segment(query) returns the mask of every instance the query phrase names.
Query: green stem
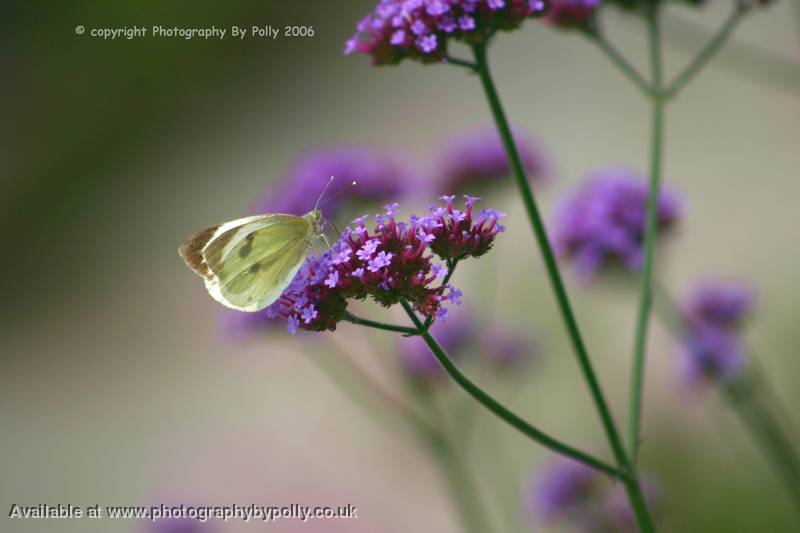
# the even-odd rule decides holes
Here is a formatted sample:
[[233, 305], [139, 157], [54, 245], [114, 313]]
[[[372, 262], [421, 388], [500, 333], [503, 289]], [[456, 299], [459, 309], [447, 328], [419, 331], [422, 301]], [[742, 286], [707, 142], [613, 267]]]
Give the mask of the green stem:
[[478, 70], [495, 122], [511, 164], [516, 182], [536, 239], [569, 337], [594, 401], [618, 464], [622, 466], [627, 464], [624, 450], [602, 390], [596, 377], [586, 349], [578, 328], [544, 225], [523, 167], [507, 120], [489, 70], [485, 46], [475, 46], [474, 51], [479, 70]]
[[[731, 37], [720, 54], [716, 56], [714, 66], [750, 80], [756, 83], [768, 85], [795, 93], [800, 89], [800, 62], [788, 54], [777, 52], [765, 47]], [[693, 57], [697, 50], [707, 42], [708, 29], [695, 21], [696, 17], [683, 17], [676, 13], [667, 12], [663, 18], [671, 30], [665, 43], [683, 52], [691, 52]], [[800, 11], [800, 2], [793, 3]]]
[[[480, 431], [479, 426], [484, 419], [475, 416], [480, 407], [478, 403], [466, 398], [471, 410], [467, 413], [469, 418], [464, 425], [463, 421], [455, 435], [459, 437], [466, 448], [470, 448], [475, 435], [486, 435], [491, 438], [487, 445], [495, 449], [495, 458], [491, 465], [492, 472], [494, 479], [494, 492], [497, 504], [504, 510], [506, 521], [506, 531], [510, 532], [514, 531], [520, 533], [527, 529], [519, 512], [519, 481], [517, 471], [512, 463], [512, 457], [505, 443], [504, 434], [490, 431]], [[507, 406], [520, 390], [520, 386], [508, 391], [503, 400]], [[522, 385], [523, 381], [518, 381], [515, 385]], [[493, 422], [491, 416], [488, 421]]]
[[[453, 443], [453, 435], [447, 428], [447, 424], [439, 410], [434, 409], [433, 413], [436, 419], [436, 431], [429, 434], [425, 440], [431, 454], [436, 460], [444, 474], [454, 502], [460, 510], [460, 516], [465, 530], [474, 533], [482, 533], [495, 530], [488, 524], [488, 517], [478, 488], [462, 453]], [[428, 403], [434, 403], [430, 395], [430, 390], [426, 387], [415, 388], [417, 394], [423, 394], [423, 399]]]
[[407, 335], [417, 335], [417, 330], [413, 328], [391, 324], [384, 323], [358, 317], [346, 311], [344, 319], [345, 320], [351, 323], [385, 331], [398, 332]]
[[[747, 374], [732, 382], [722, 385], [722, 391], [731, 408], [742, 421], [754, 440], [760, 443], [759, 449], [766, 456], [787, 487], [796, 504], [800, 509], [800, 459], [772, 412], [756, 398], [754, 388], [759, 387], [762, 393], [769, 393], [768, 385], [758, 371], [753, 360]], [[678, 308], [667, 289], [658, 283], [656, 305], [657, 317], [677, 340], [687, 334]]]
[[574, 459], [616, 478], [623, 478], [623, 473], [619, 469], [576, 449], [569, 446], [542, 432], [508, 409], [474, 383], [461, 372], [430, 333], [423, 329], [424, 325], [407, 302], [401, 301], [403, 307], [420, 332], [421, 336], [439, 362], [452, 379], [483, 406], [516, 429], [540, 444], [556, 452]]
[[434, 424], [418, 414], [409, 406], [385, 389], [344, 353], [337, 353], [336, 360], [348, 367], [349, 376], [333, 365], [329, 359], [303, 350], [311, 360], [367, 416], [383, 427], [392, 428], [384, 414], [376, 411], [375, 407], [381, 404], [391, 412], [399, 413], [429, 452], [444, 476], [467, 532], [474, 533], [482, 533], [493, 530], [486, 526], [486, 515], [477, 489], [467, 467], [457, 453], [448, 437], [446, 427], [441, 422]]
[[390, 412], [395, 412], [401, 414], [412, 428], [418, 433], [430, 433], [435, 430], [432, 424], [410, 406], [387, 390], [354, 361], [349, 356], [344, 350], [334, 347], [334, 358], [326, 357], [327, 354], [312, 353], [307, 350], [302, 350], [313, 364], [324, 373], [329, 380], [336, 385], [339, 390], [351, 400], [353, 404], [376, 423], [389, 429], [394, 427], [387, 418], [385, 412], [377, 408], [382, 405]]
[[480, 496], [468, 469], [459, 452], [447, 439], [443, 437], [443, 444], [439, 446], [431, 446], [432, 452], [437, 459], [446, 477], [455, 502], [461, 510], [460, 514], [465, 530], [475, 533], [484, 533], [493, 530], [487, 523], [487, 519]]
[[695, 57], [676, 77], [667, 87], [663, 93], [666, 98], [672, 98], [688, 84], [709, 62], [728, 40], [737, 25], [750, 8], [751, 4], [748, 0], [735, 0], [735, 6], [733, 10], [722, 26], [714, 36]]
[[723, 388], [726, 397], [733, 407], [735, 412], [756, 441], [760, 443], [760, 448], [784, 483], [796, 506], [800, 510], [800, 459], [770, 411], [763, 406], [754, 395], [749, 380], [743, 378], [727, 384]]
[[450, 56], [449, 55], [444, 58], [444, 62], [450, 64], [467, 68], [474, 71], [477, 69], [477, 65], [475, 63]]
[[606, 39], [605, 35], [598, 28], [587, 28], [582, 32], [593, 41], [608, 58], [626, 77], [646, 95], [652, 94], [653, 89], [649, 82], [642, 75], [614, 45]]
[[658, 202], [662, 168], [664, 120], [664, 102], [661, 95], [662, 81], [661, 37], [660, 33], [658, 4], [654, 0], [649, 6], [647, 18], [652, 76], [654, 90], [650, 97], [652, 105], [650, 171], [644, 242], [644, 256], [641, 277], [640, 293], [634, 341], [629, 403], [628, 442], [631, 465], [635, 470], [639, 445], [647, 336], [652, 304], [652, 277], [658, 225]]
[[[617, 475], [621, 474], [639, 529], [644, 532], [652, 532], [654, 528], [636, 477], [630, 473], [630, 464], [603, 393], [595, 374], [587, 351], [579, 331], [546, 231], [518, 153], [512, 134], [489, 69], [485, 45], [474, 45], [473, 50], [480, 78], [499, 133], [512, 166], [514, 177], [542, 256], [555, 297], [570, 340], [611, 447], [619, 469], [613, 468]], [[463, 376], [442, 351], [437, 354], [434, 348], [437, 344], [428, 333], [424, 332], [422, 336], [450, 375], [469, 393], [486, 407], [531, 438], [560, 453], [568, 455], [578, 452], [585, 463], [587, 458], [593, 461], [597, 461], [546, 436], [506, 409]], [[603, 464], [601, 470], [608, 472], [608, 465]]]
[[542, 432], [508, 409], [470, 380], [461, 372], [430, 333], [422, 329], [423, 324], [406, 301], [400, 301], [433, 354], [452, 379], [470, 395], [491, 412], [534, 441], [557, 453], [572, 458], [606, 474], [621, 480], [631, 504], [640, 532], [651, 533], [655, 531], [641, 488], [635, 475], [634, 476], [625, 462], [617, 468], [557, 440]]

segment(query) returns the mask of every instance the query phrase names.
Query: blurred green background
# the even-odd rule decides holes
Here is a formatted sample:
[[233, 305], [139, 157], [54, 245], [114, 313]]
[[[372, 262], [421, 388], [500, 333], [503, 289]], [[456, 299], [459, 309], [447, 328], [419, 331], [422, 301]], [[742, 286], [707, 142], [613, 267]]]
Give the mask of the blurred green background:
[[[280, 333], [255, 342], [234, 343], [220, 331], [218, 308], [175, 254], [187, 234], [208, 224], [242, 216], [258, 195], [304, 148], [333, 143], [355, 143], [405, 150], [424, 163], [443, 137], [489, 123], [490, 116], [477, 80], [457, 68], [405, 64], [396, 68], [371, 68], [366, 57], [343, 57], [343, 43], [373, 2], [5, 2], [0, 9], [0, 61], [4, 67], [0, 205], [4, 234], [0, 391], [0, 503], [6, 512], [12, 503], [149, 504], [154, 502], [347, 504], [359, 507], [359, 521], [271, 525], [278, 531], [458, 531], [445, 487], [412, 439], [377, 428], [301, 353], [298, 341]], [[751, 278], [760, 290], [759, 309], [749, 339], [784, 405], [800, 402], [797, 315], [800, 305], [797, 199], [800, 195], [800, 60], [797, 6], [786, 0], [745, 20], [731, 45], [668, 109], [666, 179], [687, 198], [687, 219], [660, 257], [659, 276], [679, 293], [696, 277], [719, 275]], [[542, 138], [555, 163], [554, 180], [540, 191], [545, 211], [588, 170], [611, 163], [647, 168], [648, 105], [585, 39], [528, 21], [521, 31], [501, 35], [490, 50], [497, 82], [512, 122]], [[656, 324], [649, 357], [643, 465], [661, 483], [665, 500], [665, 531], [797, 531], [798, 521], [775, 475], [716, 394], [688, 398], [677, 386], [672, 341]], [[609, 453], [563, 331], [521, 208], [511, 190], [491, 200], [510, 215], [492, 261], [469, 263], [455, 276], [468, 301], [476, 280], [492, 276], [502, 320], [542, 334], [542, 356], [513, 396], [502, 381], [491, 381], [491, 389], [541, 428], [606, 457]], [[570, 291], [597, 367], [621, 422], [624, 416], [636, 294], [625, 286], [584, 288], [570, 280]], [[490, 501], [500, 453], [511, 466], [502, 497], [508, 499], [550, 455], [482, 412], [472, 462]], [[137, 25], [191, 26], [313, 25], [313, 38], [100, 40], [73, 30]], [[668, 72], [679, 70], [697, 47], [728, 12], [728, 2], [718, 1], [701, 10], [671, 6], [666, 23]], [[322, 352], [334, 342], [383, 379], [390, 379], [391, 350], [373, 350], [369, 339], [385, 347], [394, 339], [345, 325], [316, 344]], [[126, 521], [10, 521], [3, 512], [2, 531], [141, 531], [145, 525]], [[641, 20], [612, 11], [605, 16], [611, 40], [640, 63], [646, 54]], [[270, 527], [230, 522], [223, 532]]]

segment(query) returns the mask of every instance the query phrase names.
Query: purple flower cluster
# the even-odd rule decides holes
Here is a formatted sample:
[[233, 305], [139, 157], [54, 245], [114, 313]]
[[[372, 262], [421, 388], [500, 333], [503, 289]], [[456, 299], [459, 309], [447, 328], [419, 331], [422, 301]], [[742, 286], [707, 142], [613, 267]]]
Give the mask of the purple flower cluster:
[[375, 9], [357, 24], [357, 30], [353, 37], [346, 42], [345, 54], [357, 52], [371, 55], [374, 65], [395, 64], [406, 58], [410, 58], [426, 62], [442, 61], [446, 57], [448, 42], [453, 39], [475, 44], [486, 42], [496, 31], [517, 29], [525, 18], [543, 14], [546, 8], [545, 0], [380, 0]]
[[582, 27], [592, 21], [597, 11], [601, 5], [601, 0], [551, 0], [548, 12], [542, 20], [547, 24], [560, 28], [569, 28]]
[[742, 328], [753, 307], [755, 296], [753, 289], [743, 284], [712, 282], [708, 282], [698, 286], [688, 297], [682, 307], [684, 337], [681, 342], [680, 357], [683, 378], [690, 385], [696, 385], [710, 380], [729, 379], [736, 377], [742, 369], [745, 361], [743, 344], [740, 337]]
[[[618, 264], [632, 271], [638, 271], [643, 261], [643, 241], [645, 229], [648, 187], [644, 179], [625, 169], [608, 169], [594, 173], [581, 188], [565, 201], [557, 215], [554, 239], [554, 247], [559, 255], [573, 262], [581, 279], [589, 280], [602, 268]], [[681, 214], [679, 198], [672, 191], [661, 189], [659, 197], [657, 212], [659, 236], [663, 236], [675, 225]]]
[[[533, 520], [552, 523], [559, 522], [573, 526], [577, 530], [591, 532], [610, 532], [621, 533], [638, 531], [630, 504], [621, 486], [612, 484], [611, 480], [587, 466], [570, 459], [559, 458], [545, 469], [543, 473], [535, 477], [524, 502], [526, 512]], [[652, 482], [646, 481], [643, 486], [644, 496], [651, 510], [658, 504], [657, 492]]]
[[473, 216], [473, 207], [478, 198], [464, 194], [466, 208], [462, 211], [454, 208], [455, 195], [440, 197], [445, 206], [436, 205], [430, 206], [430, 216], [422, 220], [428, 233], [429, 245], [433, 252], [444, 259], [455, 261], [468, 257], [478, 257], [488, 252], [493, 244], [495, 235], [506, 230], [498, 221], [506, 215], [497, 210], [483, 210], [478, 216]]
[[358, 185], [341, 197], [333, 197], [325, 203], [325, 212], [331, 218], [345, 200], [352, 201], [356, 200], [384, 201], [404, 195], [414, 186], [415, 178], [397, 155], [359, 146], [340, 146], [313, 150], [303, 154], [293, 163], [284, 178], [271, 185], [255, 207], [258, 213], [269, 212], [303, 214], [313, 209], [315, 202], [331, 176], [335, 177], [338, 183], [344, 186], [356, 180]]
[[[491, 127], [465, 133], [452, 137], [439, 151], [439, 157], [436, 165], [437, 185], [445, 190], [464, 190], [468, 187], [475, 190], [492, 185], [499, 180], [509, 178], [512, 169], [502, 142], [495, 128]], [[538, 181], [547, 176], [550, 165], [541, 147], [530, 137], [520, 130], [515, 129], [513, 135], [524, 167], [532, 181]]]
[[[493, 210], [485, 210], [478, 214], [472, 213], [476, 198], [466, 197], [464, 211], [455, 209], [453, 196], [442, 197], [444, 204], [431, 206], [429, 215], [422, 217], [411, 216], [408, 222], [399, 222], [395, 219], [399, 204], [387, 204], [385, 214], [375, 216], [376, 228], [370, 233], [365, 224], [366, 216], [356, 219], [351, 227], [345, 228], [340, 239], [321, 255], [308, 258], [290, 285], [276, 302], [267, 309], [267, 317], [287, 319], [289, 331], [293, 333], [299, 328], [314, 331], [335, 330], [337, 322], [344, 318], [348, 299], [364, 300], [368, 297], [387, 308], [405, 298], [424, 316], [441, 319], [446, 316], [445, 301], [460, 305], [462, 292], [449, 284], [436, 282], [447, 275], [448, 266], [464, 258], [482, 256], [492, 247], [496, 235], [505, 229], [497, 222], [504, 214]], [[445, 264], [433, 260], [437, 255]]]

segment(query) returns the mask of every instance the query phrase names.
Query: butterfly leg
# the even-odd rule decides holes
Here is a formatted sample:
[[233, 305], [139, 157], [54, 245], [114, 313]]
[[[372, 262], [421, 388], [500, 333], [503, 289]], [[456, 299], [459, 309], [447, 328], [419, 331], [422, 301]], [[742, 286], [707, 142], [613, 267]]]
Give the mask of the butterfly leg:
[[339, 236], [340, 237], [342, 237], [342, 233], [334, 223], [324, 218], [323, 219], [324, 224], [330, 225]]

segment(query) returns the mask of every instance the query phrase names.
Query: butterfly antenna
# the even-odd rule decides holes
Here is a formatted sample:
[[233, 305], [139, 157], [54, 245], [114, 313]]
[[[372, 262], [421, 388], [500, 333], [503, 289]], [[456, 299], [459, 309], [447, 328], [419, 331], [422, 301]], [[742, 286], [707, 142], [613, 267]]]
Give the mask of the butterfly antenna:
[[345, 186], [338, 190], [327, 198], [319, 207], [342, 195], [343, 193], [347, 192], [353, 188], [357, 186], [358, 182], [354, 180], [350, 184]]
[[331, 176], [328, 181], [323, 188], [315, 204], [314, 210], [316, 210], [320, 207], [320, 203], [326, 192], [334, 180], [334, 176]]

